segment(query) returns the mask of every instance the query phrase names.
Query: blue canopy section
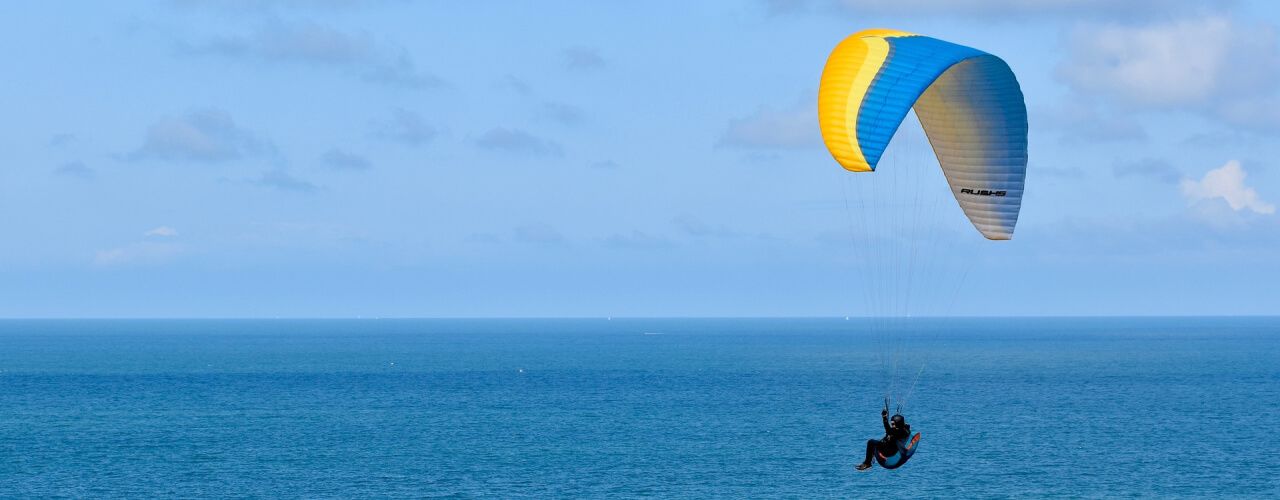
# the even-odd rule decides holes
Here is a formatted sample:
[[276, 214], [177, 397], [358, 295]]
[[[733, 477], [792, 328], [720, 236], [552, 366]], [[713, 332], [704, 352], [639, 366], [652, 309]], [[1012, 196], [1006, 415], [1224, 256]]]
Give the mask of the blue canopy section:
[[874, 168], [904, 118], [920, 96], [935, 82], [942, 73], [963, 60], [988, 54], [979, 50], [925, 36], [885, 38], [890, 47], [890, 51], [863, 100], [857, 124], [857, 137], [867, 162]]

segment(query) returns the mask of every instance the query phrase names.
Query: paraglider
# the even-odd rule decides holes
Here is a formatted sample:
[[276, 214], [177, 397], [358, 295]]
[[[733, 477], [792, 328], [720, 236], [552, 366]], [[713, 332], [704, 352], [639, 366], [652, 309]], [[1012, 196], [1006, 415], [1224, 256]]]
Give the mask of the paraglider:
[[888, 401], [885, 409], [881, 411], [885, 436], [879, 440], [871, 440], [867, 441], [866, 456], [865, 461], [854, 468], [858, 470], [866, 470], [872, 467], [872, 458], [883, 467], [887, 469], [895, 469], [905, 464], [917, 450], [920, 435], [911, 433], [910, 425], [906, 424], [903, 415], [896, 414], [890, 419], [888, 415]]
[[[871, 175], [853, 184], [857, 191], [856, 208], [845, 194], [862, 289], [859, 299], [870, 309], [870, 328], [879, 338], [886, 406], [882, 414], [887, 435], [880, 441], [869, 441], [866, 461], [858, 469], [869, 469], [872, 457], [886, 469], [900, 467], [915, 453], [920, 437], [906, 426], [901, 414], [925, 367], [921, 361], [910, 384], [895, 382], [904, 353], [910, 350], [909, 333], [925, 329], [913, 316], [946, 315], [954, 304], [970, 262], [956, 243], [978, 238], [958, 231], [941, 203], [929, 204], [929, 196], [944, 187], [922, 163], [937, 162], [952, 197], [970, 224], [987, 240], [1011, 240], [1022, 202], [1027, 161], [1027, 112], [1020, 87], [1010, 67], [1000, 58], [980, 50], [924, 36], [895, 30], [873, 29], [855, 33], [838, 44], [829, 57], [822, 74], [818, 99], [818, 118], [823, 140], [834, 159], [849, 173], [874, 173], [910, 111], [914, 111], [933, 154], [909, 159], [904, 166], [893, 160], [892, 183], [877, 183]], [[888, 419], [889, 400], [897, 403], [896, 425]]]

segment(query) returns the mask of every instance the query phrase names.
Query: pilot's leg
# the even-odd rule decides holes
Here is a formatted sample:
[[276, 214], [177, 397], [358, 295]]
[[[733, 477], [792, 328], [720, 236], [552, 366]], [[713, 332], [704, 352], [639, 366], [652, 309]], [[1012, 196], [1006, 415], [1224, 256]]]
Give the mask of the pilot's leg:
[[864, 462], [860, 464], [855, 468], [858, 470], [864, 470], [869, 469], [872, 465], [873, 456], [879, 443], [877, 440], [867, 440], [866, 456]]

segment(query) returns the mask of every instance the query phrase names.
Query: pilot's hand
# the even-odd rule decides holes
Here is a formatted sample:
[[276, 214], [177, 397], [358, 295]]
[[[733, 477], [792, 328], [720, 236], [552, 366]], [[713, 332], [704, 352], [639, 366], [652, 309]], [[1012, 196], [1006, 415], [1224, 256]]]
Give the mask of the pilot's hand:
[[882, 410], [882, 417], [887, 417], [888, 413], [887, 408], [886, 410]]

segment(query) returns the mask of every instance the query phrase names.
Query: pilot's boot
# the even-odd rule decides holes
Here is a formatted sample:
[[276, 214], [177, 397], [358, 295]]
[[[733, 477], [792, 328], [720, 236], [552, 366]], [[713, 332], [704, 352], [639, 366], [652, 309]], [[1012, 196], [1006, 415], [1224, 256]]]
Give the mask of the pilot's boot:
[[868, 462], [863, 462], [855, 467], [855, 469], [859, 471], [863, 471], [871, 468], [872, 464]]

